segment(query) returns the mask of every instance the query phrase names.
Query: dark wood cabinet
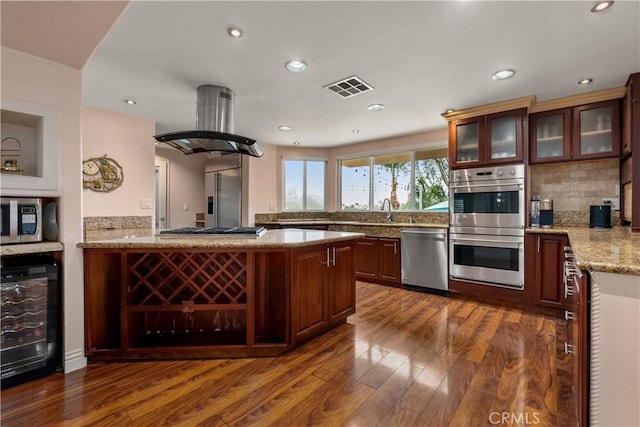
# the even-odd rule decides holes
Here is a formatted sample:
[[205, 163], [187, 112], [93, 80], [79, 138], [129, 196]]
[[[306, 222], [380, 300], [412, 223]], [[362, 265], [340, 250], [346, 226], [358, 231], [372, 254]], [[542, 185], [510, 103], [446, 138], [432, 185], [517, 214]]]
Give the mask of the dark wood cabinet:
[[622, 134], [624, 160], [621, 166], [621, 215], [623, 223], [631, 225], [632, 231], [636, 232], [640, 231], [640, 73], [635, 73], [629, 76], [626, 88], [626, 96], [624, 100]]
[[535, 113], [529, 115], [530, 164], [547, 163], [574, 160], [583, 160], [616, 157], [620, 156], [620, 99], [605, 101]]
[[528, 255], [525, 268], [526, 280], [525, 286], [531, 287], [535, 305], [561, 309], [565, 308], [567, 303], [564, 294], [563, 274], [564, 248], [568, 246], [568, 237], [564, 235], [532, 233], [526, 235], [526, 245], [528, 249]]
[[326, 330], [329, 325], [343, 322], [347, 317], [355, 312], [355, 280], [353, 260], [354, 245], [350, 243], [344, 244], [327, 245], [309, 250], [302, 249], [294, 252], [292, 260], [292, 326], [294, 337], [294, 343], [316, 336], [320, 331]]
[[566, 297], [566, 307], [564, 313], [564, 317], [567, 323], [566, 336], [560, 338], [565, 357], [569, 362], [568, 374], [570, 375], [571, 394], [573, 405], [570, 412], [576, 419], [571, 425], [586, 425], [588, 418], [587, 408], [588, 404], [588, 378], [587, 373], [588, 359], [588, 315], [587, 310], [589, 279], [588, 273], [580, 270], [575, 263], [571, 251], [568, 251], [565, 256], [564, 267], [566, 271], [563, 286]]
[[450, 165], [452, 169], [498, 164], [522, 162], [524, 158], [524, 142], [525, 136], [524, 129], [527, 118], [527, 108], [522, 108], [513, 110], [489, 114], [481, 116], [451, 121], [449, 125], [449, 155]]
[[378, 238], [378, 256], [379, 266], [378, 275], [381, 280], [396, 283], [401, 283], [401, 270], [400, 247], [400, 243], [399, 239], [385, 238]]
[[395, 238], [388, 238], [366, 237], [356, 241], [356, 279], [385, 284], [398, 287], [401, 285], [401, 269], [400, 240]]

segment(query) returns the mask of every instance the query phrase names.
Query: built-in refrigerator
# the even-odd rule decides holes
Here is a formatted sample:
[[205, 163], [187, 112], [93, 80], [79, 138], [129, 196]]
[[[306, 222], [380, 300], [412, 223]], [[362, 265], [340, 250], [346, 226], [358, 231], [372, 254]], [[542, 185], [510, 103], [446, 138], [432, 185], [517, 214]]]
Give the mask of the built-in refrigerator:
[[237, 227], [241, 226], [241, 202], [242, 184], [241, 159], [239, 155], [222, 156], [207, 163], [205, 170], [205, 191], [206, 195], [205, 204], [205, 227]]

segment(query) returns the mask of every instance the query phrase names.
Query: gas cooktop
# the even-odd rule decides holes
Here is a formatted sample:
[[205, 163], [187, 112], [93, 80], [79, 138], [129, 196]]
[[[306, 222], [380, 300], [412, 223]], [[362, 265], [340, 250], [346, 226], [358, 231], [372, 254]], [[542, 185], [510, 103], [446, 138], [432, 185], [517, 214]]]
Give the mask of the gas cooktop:
[[176, 229], [159, 231], [161, 235], [224, 235], [247, 236], [251, 236], [256, 237], [260, 236], [266, 232], [265, 227], [185, 227]]

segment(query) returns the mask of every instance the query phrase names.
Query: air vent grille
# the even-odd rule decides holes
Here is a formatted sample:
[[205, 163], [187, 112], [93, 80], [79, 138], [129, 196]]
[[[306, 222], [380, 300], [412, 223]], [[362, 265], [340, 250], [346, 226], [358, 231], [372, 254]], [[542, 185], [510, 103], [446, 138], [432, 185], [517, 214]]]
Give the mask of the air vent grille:
[[370, 85], [365, 82], [357, 76], [351, 76], [330, 84], [323, 86], [337, 94], [343, 98], [348, 98], [359, 94], [368, 91], [375, 89]]

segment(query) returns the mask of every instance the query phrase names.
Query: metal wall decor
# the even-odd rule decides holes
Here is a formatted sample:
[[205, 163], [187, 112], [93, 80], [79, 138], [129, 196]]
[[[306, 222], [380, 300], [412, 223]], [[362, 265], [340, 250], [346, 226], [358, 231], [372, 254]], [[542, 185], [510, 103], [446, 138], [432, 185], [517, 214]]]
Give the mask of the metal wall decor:
[[0, 144], [0, 172], [4, 173], [21, 174], [23, 173], [22, 162], [22, 148], [21, 143], [16, 137], [4, 137]]
[[98, 192], [109, 192], [114, 190], [122, 184], [124, 176], [122, 168], [117, 161], [108, 157], [106, 153], [104, 156], [83, 161], [83, 165], [82, 169], [83, 175], [83, 187]]

